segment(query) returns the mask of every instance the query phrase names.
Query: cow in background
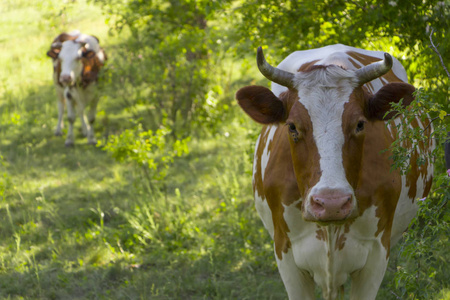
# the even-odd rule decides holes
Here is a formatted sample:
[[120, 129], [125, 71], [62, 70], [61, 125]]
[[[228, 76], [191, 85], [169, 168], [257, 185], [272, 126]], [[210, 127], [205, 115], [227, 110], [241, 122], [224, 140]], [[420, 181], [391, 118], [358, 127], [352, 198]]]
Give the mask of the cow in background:
[[[95, 121], [97, 105], [99, 99], [97, 94], [96, 85], [99, 73], [107, 58], [104, 50], [100, 47], [98, 38], [89, 35], [83, 34], [78, 31], [74, 31], [69, 33], [62, 33], [53, 40], [51, 48], [46, 54], [53, 59], [54, 72], [53, 77], [58, 99], [58, 121], [55, 133], [57, 136], [62, 135], [63, 117], [65, 103], [67, 103], [67, 111], [69, 123], [69, 127], [65, 143], [65, 146], [69, 147], [74, 145], [74, 139], [73, 126], [77, 114], [80, 117], [82, 125], [82, 132], [88, 139], [88, 144], [96, 145], [96, 141], [93, 129], [93, 124]], [[84, 111], [87, 106], [89, 106], [89, 110], [87, 114], [87, 123]]]

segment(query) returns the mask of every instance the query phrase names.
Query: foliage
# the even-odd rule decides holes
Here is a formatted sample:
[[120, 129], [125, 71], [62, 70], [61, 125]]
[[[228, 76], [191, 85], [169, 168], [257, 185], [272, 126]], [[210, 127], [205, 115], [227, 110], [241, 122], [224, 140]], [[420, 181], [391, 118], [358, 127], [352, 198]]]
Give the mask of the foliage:
[[[448, 204], [450, 197], [450, 174], [442, 170], [443, 145], [438, 143], [444, 143], [447, 139], [448, 115], [441, 104], [434, 102], [430, 99], [431, 92], [420, 89], [416, 91], [415, 100], [408, 108], [403, 108], [402, 103], [392, 104], [392, 111], [397, 111], [399, 123], [389, 125], [396, 128], [397, 138], [390, 148], [392, 155], [393, 163], [392, 168], [400, 170], [402, 174], [410, 172], [412, 168], [420, 168], [437, 158], [441, 158], [437, 165], [438, 176], [434, 180], [434, 189], [428, 197], [419, 200], [419, 210], [409, 229], [404, 235], [404, 239], [398, 254], [407, 261], [396, 266], [397, 270], [394, 275], [395, 286], [391, 284], [392, 293], [399, 299], [430, 299], [441, 292], [444, 287], [448, 286], [449, 278], [445, 271], [445, 265], [449, 258], [447, 252], [441, 250], [450, 247], [448, 236], [450, 232], [450, 211]], [[421, 151], [424, 145], [428, 145], [438, 142], [437, 146], [432, 152]], [[421, 124], [421, 126], [410, 126]]]
[[126, 129], [119, 135], [110, 135], [107, 143], [103, 146], [105, 150], [111, 154], [113, 158], [119, 161], [132, 161], [144, 167], [147, 175], [149, 179], [164, 180], [167, 174], [168, 169], [173, 162], [175, 157], [179, 157], [188, 153], [187, 143], [189, 142], [190, 137], [170, 143], [167, 139], [170, 132], [167, 128], [162, 127], [154, 132], [151, 130], [144, 131], [140, 123], [133, 129]]
[[[155, 124], [161, 123], [164, 118], [175, 136], [186, 137], [197, 129], [215, 128], [216, 118], [220, 119], [221, 114], [210, 115], [212, 104], [209, 100], [211, 94], [221, 95], [221, 85], [217, 84], [222, 72], [220, 64], [221, 54], [224, 50], [220, 48], [220, 31], [213, 25], [209, 25], [209, 21], [214, 19], [216, 10], [223, 8], [225, 2], [175, 0], [171, 1], [133, 1], [121, 3], [108, 0], [97, 0], [115, 21], [111, 25], [118, 34], [128, 28], [132, 33], [127, 51], [123, 56], [128, 63], [132, 59], [138, 58], [138, 63], [133, 66], [136, 70], [127, 74], [127, 80], [134, 87], [145, 92], [131, 105], [142, 105], [154, 107], [152, 115]], [[143, 84], [150, 87], [146, 89], [142, 89]]]
[[[403, 174], [410, 171], [411, 167], [419, 167], [433, 161], [438, 155], [442, 154], [442, 144], [430, 151], [422, 151], [424, 145], [435, 145], [437, 141], [445, 141], [447, 133], [446, 112], [441, 104], [430, 101], [430, 93], [419, 88], [415, 93], [415, 100], [407, 107], [403, 107], [402, 100], [398, 103], [392, 103], [392, 109], [386, 113], [395, 112], [398, 117], [395, 125], [393, 121], [388, 125], [396, 128], [395, 132], [397, 133], [396, 139], [392, 144], [389, 149], [392, 153], [392, 161], [393, 159], [392, 169], [398, 169]], [[420, 126], [412, 126], [421, 124]]]
[[450, 246], [450, 211], [448, 205], [450, 198], [450, 178], [446, 172], [438, 175], [435, 181], [436, 190], [426, 199], [422, 199], [419, 203], [419, 211], [410, 228], [404, 235], [404, 241], [400, 250], [400, 254], [408, 259], [409, 264], [399, 265], [395, 274], [395, 286], [397, 297], [401, 299], [431, 299], [441, 291], [443, 287], [448, 287], [448, 283], [450, 278], [446, 271], [448, 259], [449, 259], [447, 250]]
[[272, 55], [276, 57], [275, 62], [279, 62], [293, 51], [316, 48], [335, 43], [341, 43], [366, 49], [389, 52], [401, 60], [406, 68], [410, 81], [419, 86], [429, 88], [433, 101], [443, 104], [448, 113], [449, 88], [448, 79], [442, 69], [434, 67], [439, 64], [439, 60], [430, 47], [429, 37], [432, 31], [439, 51], [445, 59], [450, 57], [450, 17], [450, 1], [428, 0], [424, 1], [388, 0], [331, 1], [327, 0], [315, 1], [291, 1], [257, 0], [243, 3], [234, 11], [236, 23], [234, 36], [238, 37], [236, 45], [238, 54], [247, 53], [259, 46], [265, 46], [270, 61]]

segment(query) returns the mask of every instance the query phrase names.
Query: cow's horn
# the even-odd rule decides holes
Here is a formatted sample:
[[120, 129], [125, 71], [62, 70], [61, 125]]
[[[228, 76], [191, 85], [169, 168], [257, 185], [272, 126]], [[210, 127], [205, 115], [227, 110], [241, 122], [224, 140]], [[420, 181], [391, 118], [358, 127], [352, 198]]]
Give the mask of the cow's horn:
[[384, 53], [384, 60], [379, 61], [368, 65], [361, 68], [355, 71], [356, 76], [358, 79], [359, 85], [362, 85], [379, 77], [385, 74], [392, 68], [393, 62], [392, 56], [388, 53]]
[[261, 47], [258, 47], [257, 52], [257, 64], [260, 71], [266, 78], [274, 82], [286, 87], [291, 88], [293, 87], [293, 82], [294, 74], [277, 68], [272, 66], [266, 61]]

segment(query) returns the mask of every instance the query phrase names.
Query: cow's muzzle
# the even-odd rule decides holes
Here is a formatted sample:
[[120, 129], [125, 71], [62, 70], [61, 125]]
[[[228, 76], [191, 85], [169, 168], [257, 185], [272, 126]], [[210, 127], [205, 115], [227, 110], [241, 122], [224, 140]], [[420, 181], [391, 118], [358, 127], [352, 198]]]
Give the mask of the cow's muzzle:
[[73, 79], [71, 75], [61, 75], [60, 77], [60, 81], [63, 85], [70, 86], [74, 84]]
[[310, 221], [325, 222], [334, 222], [343, 221], [349, 218], [353, 217], [356, 212], [355, 206], [352, 194], [340, 193], [333, 192], [333, 193], [311, 195], [309, 198], [309, 205], [306, 206], [306, 212], [305, 219]]

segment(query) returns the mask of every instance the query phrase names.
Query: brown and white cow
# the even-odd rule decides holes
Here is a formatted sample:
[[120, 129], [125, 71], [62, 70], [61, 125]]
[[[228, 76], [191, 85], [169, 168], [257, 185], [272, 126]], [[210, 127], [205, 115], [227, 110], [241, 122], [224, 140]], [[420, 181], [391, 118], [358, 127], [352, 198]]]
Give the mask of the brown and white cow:
[[[65, 103], [67, 103], [67, 111], [69, 123], [69, 128], [65, 143], [66, 146], [74, 146], [74, 140], [73, 125], [77, 115], [80, 117], [82, 125], [82, 132], [88, 139], [88, 143], [95, 145], [96, 141], [93, 129], [93, 124], [95, 120], [98, 100], [96, 85], [100, 69], [102, 68], [107, 58], [105, 52], [99, 45], [99, 40], [95, 37], [75, 31], [70, 33], [62, 33], [55, 38], [47, 55], [53, 59], [54, 72], [53, 77], [58, 99], [58, 123], [55, 131], [55, 135], [62, 135], [63, 117]], [[87, 106], [89, 106], [88, 117], [88, 124], [86, 123], [84, 111]]]
[[[362, 50], [339, 44], [317, 49], [293, 52], [276, 68], [267, 64], [260, 47], [257, 54], [258, 67], [264, 76], [272, 81], [272, 90], [261, 86], [247, 86], [237, 92], [236, 97], [243, 110], [252, 118], [264, 126], [256, 144], [253, 171], [253, 188], [257, 211], [274, 241], [274, 251], [280, 273], [290, 299], [313, 300], [315, 283], [320, 286], [325, 299], [337, 299], [347, 279], [351, 278], [350, 300], [374, 300], [386, 270], [390, 249], [400, 238], [417, 212], [416, 199], [425, 197], [430, 190], [433, 168], [430, 162], [417, 166], [416, 161], [418, 151], [431, 151], [434, 145], [431, 139], [428, 145], [421, 144], [410, 159], [411, 171], [405, 175], [391, 169], [391, 153], [387, 150], [398, 134], [396, 125], [401, 117], [393, 118], [395, 113], [386, 114], [390, 109], [390, 103], [403, 99], [403, 104], [408, 105], [413, 101], [415, 88], [407, 82], [406, 72], [397, 60], [382, 52]], [[426, 129], [426, 134], [431, 134], [430, 122], [417, 119], [411, 124]]]

